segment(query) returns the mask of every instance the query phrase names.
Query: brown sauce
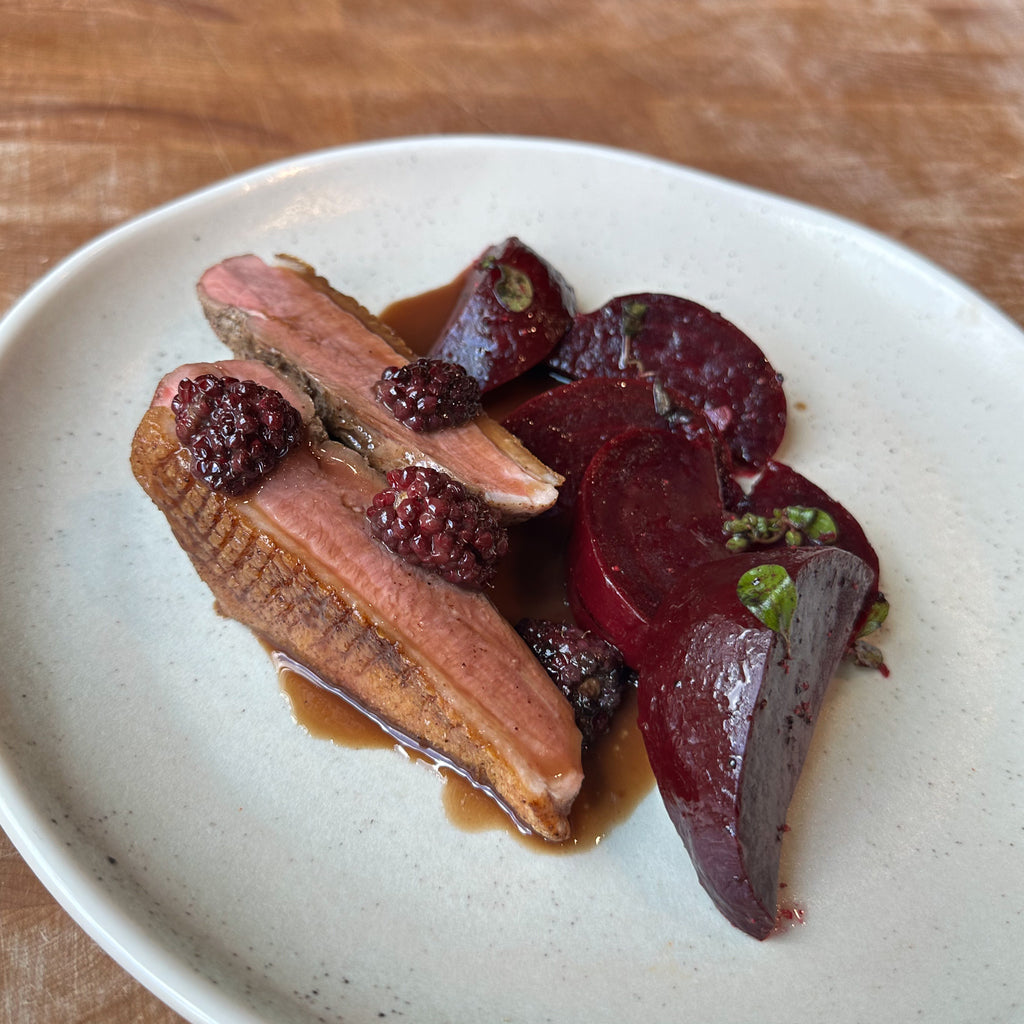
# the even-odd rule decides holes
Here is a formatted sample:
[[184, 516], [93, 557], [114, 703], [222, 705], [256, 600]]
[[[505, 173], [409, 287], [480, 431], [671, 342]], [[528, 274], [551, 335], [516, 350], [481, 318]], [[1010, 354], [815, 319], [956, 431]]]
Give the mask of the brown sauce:
[[636, 692], [631, 690], [616, 716], [612, 731], [600, 740], [594, 749], [584, 754], [584, 783], [570, 814], [572, 838], [564, 843], [553, 843], [518, 833], [495, 802], [463, 779], [449, 774], [444, 792], [444, 806], [449, 822], [466, 831], [505, 828], [523, 843], [541, 852], [557, 854], [580, 852], [598, 845], [614, 826], [627, 819], [638, 804], [653, 787], [654, 781], [636, 722]]
[[379, 319], [389, 326], [417, 355], [426, 355], [444, 327], [462, 289], [466, 276], [465, 270], [450, 282], [437, 288], [390, 304], [379, 315]]
[[[655, 785], [637, 724], [636, 694], [630, 691], [617, 715], [611, 731], [584, 755], [585, 782], [571, 812], [572, 839], [565, 843], [549, 843], [535, 836], [524, 836], [501, 806], [459, 774], [443, 766], [438, 769], [445, 781], [443, 803], [449, 822], [466, 831], [502, 829], [533, 848], [550, 853], [569, 853], [595, 847], [616, 824], [626, 819]], [[551, 520], [541, 517], [510, 529], [510, 550], [499, 571], [491, 598], [510, 623], [526, 616], [572, 621], [565, 592], [565, 533]], [[396, 746], [396, 737], [345, 699], [289, 667], [286, 660], [276, 657], [281, 685], [297, 721], [313, 735], [352, 748], [386, 748]], [[446, 323], [466, 277], [462, 274], [447, 285], [391, 304], [379, 316], [417, 353], [426, 353]], [[490, 414], [499, 420], [519, 403], [556, 383], [546, 375], [535, 371], [486, 396], [485, 404]], [[408, 756], [433, 760], [428, 753], [402, 744]]]
[[[537, 851], [559, 854], [576, 852], [596, 846], [616, 824], [626, 820], [655, 784], [636, 721], [636, 692], [630, 691], [616, 716], [612, 730], [584, 755], [584, 783], [570, 814], [572, 837], [567, 843], [551, 843], [533, 835], [524, 835], [497, 802], [456, 772], [442, 765], [438, 769], [445, 783], [442, 798], [446, 816], [453, 825], [467, 832], [501, 829]], [[281, 688], [288, 698], [294, 717], [312, 736], [355, 749], [396, 747], [399, 741], [382, 726], [347, 701], [281, 663], [278, 668]], [[414, 759], [433, 760], [428, 754], [403, 743], [404, 754]]]

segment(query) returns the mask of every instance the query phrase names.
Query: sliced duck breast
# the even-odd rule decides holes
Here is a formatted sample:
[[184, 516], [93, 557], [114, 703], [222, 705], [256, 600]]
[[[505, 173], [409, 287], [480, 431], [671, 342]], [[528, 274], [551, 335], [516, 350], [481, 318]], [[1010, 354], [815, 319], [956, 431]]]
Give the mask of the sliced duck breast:
[[[290, 383], [259, 362], [229, 361], [181, 367], [163, 379], [133, 438], [131, 461], [136, 478], [167, 518], [174, 535], [216, 597], [220, 611], [252, 629], [271, 646], [331, 685], [421, 748], [456, 767], [495, 796], [521, 826], [553, 841], [569, 836], [568, 813], [581, 784], [580, 739], [571, 708], [519, 636], [483, 593], [460, 588], [396, 558], [369, 535], [364, 511], [384, 479], [356, 453], [333, 441], [319, 441], [312, 406]], [[241, 497], [226, 496], [191, 475], [189, 452], [177, 438], [170, 404], [182, 376], [215, 372], [272, 386], [296, 405], [309, 427], [310, 443], [296, 445], [261, 483]]]
[[461, 481], [509, 520], [528, 518], [554, 505], [562, 478], [534, 457], [514, 436], [484, 413], [464, 425], [427, 433], [416, 433], [394, 419], [375, 399], [374, 386], [388, 366], [401, 366], [416, 357], [391, 330], [351, 298], [336, 291], [305, 264], [270, 265], [253, 254], [227, 259], [204, 272], [197, 289], [206, 317], [221, 340], [240, 358], [258, 359], [274, 367], [309, 391], [329, 434], [361, 454], [372, 467], [382, 471], [408, 464], [431, 466]]

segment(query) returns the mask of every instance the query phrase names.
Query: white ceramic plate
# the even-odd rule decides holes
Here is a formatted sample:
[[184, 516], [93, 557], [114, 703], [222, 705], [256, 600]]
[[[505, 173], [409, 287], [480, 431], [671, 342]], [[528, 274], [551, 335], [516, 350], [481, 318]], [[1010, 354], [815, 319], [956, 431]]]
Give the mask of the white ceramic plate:
[[[1019, 440], [1024, 384], [1024, 340], [1018, 328], [959, 283], [895, 244], [827, 214], [636, 155], [552, 141], [447, 137], [388, 142], [310, 155], [256, 171], [170, 205], [106, 235], [63, 263], [13, 309], [0, 328], [0, 422], [3, 676], [0, 688], [0, 821], [48, 887], [98, 941], [154, 991], [192, 1021], [359, 1022], [398, 1018], [420, 1022], [805, 1021], [1007, 1021], [1023, 1014], [1024, 885], [1022, 660], [1024, 457]], [[892, 677], [847, 670], [833, 686], [790, 817], [783, 862], [784, 900], [803, 909], [805, 921], [760, 944], [730, 927], [710, 905], [654, 792], [595, 849], [571, 857], [538, 856], [500, 832], [464, 833], [446, 822], [435, 775], [387, 751], [354, 751], [310, 738], [292, 722], [265, 653], [244, 630], [213, 615], [211, 599], [128, 471], [129, 439], [161, 374], [179, 363], [221, 354], [194, 300], [194, 283], [207, 265], [242, 251], [298, 253], [371, 308], [447, 281], [485, 245], [515, 232], [540, 251], [575, 284], [582, 308], [634, 289], [679, 292], [719, 309], [755, 337], [784, 376], [793, 416], [783, 455], [854, 509], [877, 545], [893, 613], [883, 641]]]

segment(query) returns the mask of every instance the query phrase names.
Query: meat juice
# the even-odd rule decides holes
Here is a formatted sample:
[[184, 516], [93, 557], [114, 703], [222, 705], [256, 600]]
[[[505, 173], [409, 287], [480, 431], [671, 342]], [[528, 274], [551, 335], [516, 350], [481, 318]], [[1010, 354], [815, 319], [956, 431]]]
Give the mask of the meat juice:
[[[580, 852], [598, 844], [614, 826], [627, 819], [640, 801], [653, 789], [654, 781], [636, 722], [636, 696], [632, 690], [625, 695], [608, 734], [602, 737], [593, 749], [584, 753], [584, 783], [571, 811], [572, 837], [564, 843], [553, 843], [536, 836], [522, 834], [498, 803], [462, 776], [406, 742], [400, 745], [407, 756], [435, 765], [444, 782], [442, 800], [448, 822], [466, 832], [502, 829], [533, 850], [553, 854]], [[356, 749], [397, 747], [399, 741], [388, 730], [340, 696], [276, 658], [280, 683], [298, 723], [315, 737]]]

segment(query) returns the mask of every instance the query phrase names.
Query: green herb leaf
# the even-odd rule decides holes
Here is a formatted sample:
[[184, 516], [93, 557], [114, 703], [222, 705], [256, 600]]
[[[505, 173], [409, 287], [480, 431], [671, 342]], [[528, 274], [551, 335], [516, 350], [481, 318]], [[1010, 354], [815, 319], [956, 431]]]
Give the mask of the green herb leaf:
[[[647, 308], [646, 304], [634, 300], [625, 303], [622, 311], [621, 322], [622, 342], [618, 362], [619, 370], [626, 370], [633, 366], [639, 375], [643, 376], [645, 372], [641, 361], [636, 358], [633, 352], [633, 341], [643, 329]], [[655, 400], [657, 408], [658, 399], [657, 395]]]
[[872, 606], [864, 623], [858, 634], [858, 637], [864, 637], [878, 630], [887, 618], [889, 611], [889, 604], [883, 595], [880, 594]]
[[[822, 509], [800, 506], [791, 506], [782, 510], [782, 515], [790, 521], [804, 536], [807, 540], [825, 544], [832, 543], [837, 539], [838, 530], [833, 517]], [[777, 509], [776, 514], [780, 515]]]
[[643, 329], [648, 306], [640, 301], [633, 300], [624, 304], [621, 319], [621, 328], [624, 338], [630, 339], [636, 337]]
[[534, 292], [531, 280], [527, 274], [513, 267], [498, 263], [500, 275], [494, 286], [494, 293], [501, 305], [510, 312], [517, 313], [522, 312], [529, 308], [533, 301]]
[[740, 577], [737, 586], [737, 595], [741, 603], [769, 628], [779, 633], [788, 641], [790, 628], [797, 604], [797, 590], [794, 582], [783, 566], [769, 563], [749, 570]]

